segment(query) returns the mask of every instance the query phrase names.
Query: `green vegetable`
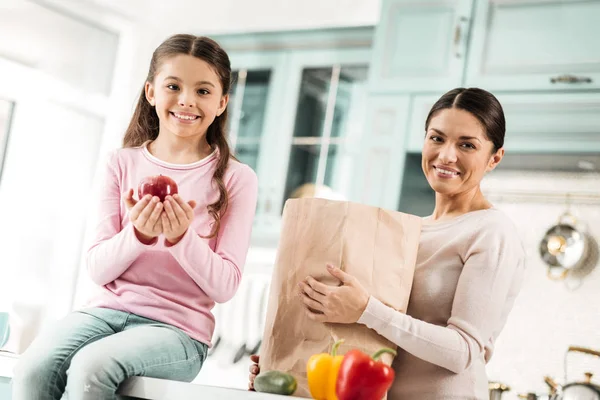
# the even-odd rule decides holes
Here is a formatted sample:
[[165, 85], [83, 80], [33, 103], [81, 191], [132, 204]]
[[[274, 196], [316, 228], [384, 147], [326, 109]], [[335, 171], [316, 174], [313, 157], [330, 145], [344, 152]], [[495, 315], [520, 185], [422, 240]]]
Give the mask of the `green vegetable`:
[[270, 371], [261, 372], [255, 379], [254, 384], [254, 389], [258, 392], [286, 395], [290, 395], [294, 393], [297, 388], [297, 381], [292, 375], [279, 371], [272, 370]]

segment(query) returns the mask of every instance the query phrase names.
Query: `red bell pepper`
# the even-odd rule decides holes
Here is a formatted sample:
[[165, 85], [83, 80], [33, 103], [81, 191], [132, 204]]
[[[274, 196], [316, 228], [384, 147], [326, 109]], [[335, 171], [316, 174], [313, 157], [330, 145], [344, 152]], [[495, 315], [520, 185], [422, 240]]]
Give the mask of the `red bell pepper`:
[[377, 360], [382, 353], [392, 353], [395, 357], [396, 353], [393, 349], [384, 348], [376, 352], [372, 357], [358, 350], [352, 350], [346, 353], [340, 367], [336, 387], [336, 393], [339, 400], [381, 400], [392, 385], [395, 375], [394, 370], [387, 365]]

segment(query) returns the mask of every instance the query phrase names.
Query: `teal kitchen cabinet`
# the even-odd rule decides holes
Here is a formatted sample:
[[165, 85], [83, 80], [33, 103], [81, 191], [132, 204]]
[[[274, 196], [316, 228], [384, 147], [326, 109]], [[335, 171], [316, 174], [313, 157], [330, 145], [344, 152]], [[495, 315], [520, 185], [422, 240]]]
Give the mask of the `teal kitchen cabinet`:
[[359, 153], [360, 140], [363, 133], [367, 102], [367, 91], [368, 67], [371, 56], [370, 49], [327, 49], [329, 50], [296, 51], [290, 58], [290, 66], [286, 88], [288, 92], [281, 105], [282, 114], [279, 120], [279, 129], [281, 137], [278, 151], [272, 155], [274, 162], [280, 167], [275, 171], [276, 175], [272, 182], [275, 199], [278, 203], [273, 218], [279, 217], [285, 201], [296, 191], [307, 184], [328, 187], [341, 199], [351, 197], [354, 181], [351, 171], [354, 161]]
[[408, 152], [420, 153], [422, 149], [425, 137], [425, 121], [430, 110], [433, 105], [443, 94], [442, 92], [434, 94], [426, 95], [416, 95], [411, 97], [411, 113], [409, 117], [408, 129], [406, 135], [406, 148]]
[[282, 210], [286, 200], [301, 188], [315, 184], [326, 186], [340, 198], [351, 198], [354, 183], [351, 166], [356, 156], [366, 113], [368, 72], [370, 64], [373, 29], [368, 27], [304, 32], [263, 33], [244, 35], [228, 35], [217, 39], [229, 53], [234, 77], [229, 108], [229, 140], [236, 156], [241, 161], [249, 165], [257, 172], [259, 184], [258, 202], [253, 229], [253, 243], [259, 246], [276, 244], [279, 233]]
[[410, 95], [398, 95], [371, 95], [369, 101], [366, 122], [360, 148], [360, 154], [355, 160], [355, 192], [352, 200], [365, 204], [396, 210], [398, 206], [406, 153], [405, 144], [407, 138], [405, 134], [409, 115]]
[[506, 152], [533, 153], [585, 153], [600, 152], [600, 93], [584, 93], [532, 94], [501, 94], [497, 96], [504, 109], [507, 123], [507, 131], [505, 141]]
[[[509, 153], [573, 153], [600, 152], [600, 93], [583, 93], [557, 93], [515, 94], [501, 93], [496, 95], [504, 110], [506, 121], [505, 149]], [[425, 119], [430, 109], [440, 95], [416, 95], [412, 100], [407, 142], [407, 152], [421, 153], [425, 132]]]
[[233, 80], [228, 111], [229, 139], [233, 153], [240, 161], [247, 164], [258, 174], [258, 197], [254, 230], [264, 229], [265, 220], [271, 212], [271, 201], [267, 183], [271, 178], [270, 173], [273, 169], [272, 160], [268, 155], [276, 151], [278, 139], [276, 121], [273, 117], [279, 112], [280, 99], [284, 94], [286, 75], [286, 53], [282, 51], [273, 51], [269, 52], [229, 52], [233, 75]]
[[571, 90], [600, 89], [600, 0], [552, 1], [548, 0], [488, 1], [476, 1], [466, 79], [466, 85], [481, 87], [491, 91], [560, 90]]
[[10, 379], [5, 377], [0, 377], [0, 400], [9, 400], [12, 398], [11, 394], [11, 390]]
[[374, 55], [371, 66], [370, 76], [371, 90], [375, 92], [410, 92], [437, 91], [460, 86], [463, 80], [473, 0], [433, 1], [419, 2], [412, 0], [383, 0], [380, 23], [376, 26], [374, 45]]

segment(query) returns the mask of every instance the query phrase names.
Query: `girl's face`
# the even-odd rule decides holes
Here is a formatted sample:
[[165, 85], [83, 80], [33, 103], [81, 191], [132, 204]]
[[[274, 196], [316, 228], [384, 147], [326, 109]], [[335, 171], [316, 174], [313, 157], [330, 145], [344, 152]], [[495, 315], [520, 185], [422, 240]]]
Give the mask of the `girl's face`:
[[483, 127], [477, 118], [468, 112], [460, 109], [452, 108], [439, 111], [431, 120], [428, 127], [422, 154], [422, 168], [429, 183], [436, 193], [452, 196], [467, 192], [478, 187], [485, 173], [494, 169], [503, 157], [504, 151], [503, 147], [493, 154], [493, 143], [487, 138]]
[[146, 97], [149, 103], [155, 107], [160, 123], [160, 129], [159, 134], [171, 134], [182, 138], [203, 137], [214, 120], [223, 113], [227, 105], [229, 96], [223, 94], [222, 87], [218, 75], [208, 63], [201, 59], [190, 55], [180, 54], [167, 59], [160, 65], [153, 82], [147, 82], [145, 87]]

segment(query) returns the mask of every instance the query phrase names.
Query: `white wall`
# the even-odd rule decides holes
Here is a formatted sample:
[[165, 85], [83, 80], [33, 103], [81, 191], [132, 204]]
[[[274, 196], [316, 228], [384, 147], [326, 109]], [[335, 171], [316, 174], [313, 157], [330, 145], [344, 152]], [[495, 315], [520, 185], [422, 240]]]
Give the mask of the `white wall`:
[[[113, 57], [116, 43], [100, 40], [102, 30], [41, 7], [31, 2], [11, 0], [0, 5], [1, 21], [12, 16], [19, 20], [21, 32], [4, 25], [0, 29], [1, 36], [10, 38], [10, 46], [0, 44], [0, 97], [15, 103], [0, 190], [0, 283], [0, 309], [13, 309], [11, 340], [7, 346], [9, 350], [20, 351], [37, 329], [38, 322], [54, 320], [70, 310], [86, 239], [87, 217], [96, 205], [94, 193], [98, 163], [108, 149], [116, 147], [131, 113], [133, 93], [142, 85], [145, 72], [137, 73], [139, 82], [133, 82], [133, 61], [140, 50], [146, 56], [146, 32], [123, 23], [117, 51], [118, 59], [115, 70], [105, 70], [101, 76], [94, 72], [98, 68], [97, 61]], [[98, 79], [113, 76], [110, 96], [103, 94], [99, 87], [86, 84], [90, 73]], [[7, 50], [13, 56], [16, 50], [31, 55], [31, 62], [22, 62], [22, 57], [2, 57]], [[51, 56], [44, 53], [47, 49], [56, 50], [54, 55], [63, 61], [52, 63], [45, 59]], [[79, 70], [75, 77], [68, 71]]]
[[[513, 389], [502, 397], [515, 400], [517, 393], [530, 392], [547, 393], [547, 387], [542, 379], [546, 375], [554, 376], [559, 383], [563, 383], [564, 372], [563, 363], [565, 353], [570, 344], [600, 350], [600, 267], [595, 267], [583, 281], [570, 279], [567, 283], [548, 280], [546, 274], [547, 270], [538, 253], [539, 243], [548, 229], [557, 222], [558, 217], [566, 210], [566, 205], [555, 202], [514, 202], [507, 198], [503, 201], [495, 201], [496, 206], [507, 213], [517, 226], [527, 252], [527, 272], [523, 288], [505, 327], [498, 340], [496, 351], [487, 369], [490, 379], [504, 382]], [[572, 192], [590, 192], [600, 196], [600, 173], [592, 174], [504, 172], [496, 171], [484, 180], [484, 187], [491, 191], [500, 192], [504, 190], [547, 191], [563, 193]], [[571, 212], [589, 227], [589, 231], [596, 240], [600, 240], [600, 204], [586, 205], [573, 203], [571, 207]], [[600, 359], [574, 353], [569, 355], [569, 380], [582, 380], [584, 371], [588, 370], [596, 373], [596, 377], [600, 377]]]

